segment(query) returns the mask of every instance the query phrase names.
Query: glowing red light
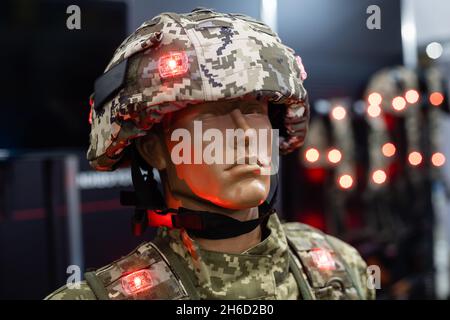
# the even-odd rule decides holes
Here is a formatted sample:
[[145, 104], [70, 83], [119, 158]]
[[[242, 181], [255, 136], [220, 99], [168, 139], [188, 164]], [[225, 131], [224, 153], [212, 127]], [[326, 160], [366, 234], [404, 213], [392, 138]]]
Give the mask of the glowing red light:
[[415, 151], [413, 152], [411, 152], [408, 157], [408, 160], [411, 165], [415, 166], [419, 165], [422, 161], [422, 156], [419, 152]]
[[445, 155], [439, 152], [437, 152], [432, 155], [432, 159], [431, 160], [433, 165], [437, 167], [443, 166], [446, 160]]
[[164, 226], [169, 228], [173, 228], [172, 217], [175, 214], [173, 213], [160, 214], [158, 211], [151, 210], [147, 210], [148, 225], [153, 227], [157, 227]]
[[390, 143], [385, 143], [382, 147], [382, 152], [384, 156], [388, 157], [392, 157], [396, 152], [396, 148], [394, 144]]
[[188, 69], [188, 58], [186, 52], [173, 52], [160, 58], [158, 64], [159, 73], [161, 78], [165, 78], [177, 76], [181, 75], [186, 73]]
[[345, 174], [341, 176], [338, 181], [341, 188], [344, 189], [348, 189], [352, 187], [353, 183], [353, 179], [350, 175], [346, 174]]
[[314, 227], [321, 230], [325, 230], [326, 226], [325, 218], [323, 213], [319, 212], [312, 211], [300, 214], [297, 220], [306, 224]]
[[372, 92], [368, 97], [368, 101], [370, 105], [380, 105], [382, 101], [382, 96], [377, 92]]
[[324, 182], [326, 176], [326, 172], [324, 168], [318, 167], [316, 168], [308, 168], [305, 170], [305, 174], [308, 180], [312, 182], [313, 183], [323, 183], [323, 180]]
[[416, 90], [410, 89], [412, 90], [408, 90], [405, 94], [405, 98], [408, 103], [412, 104], [417, 103], [417, 102], [419, 99], [419, 94]]
[[142, 282], [141, 278], [137, 277], [134, 278], [134, 283], [135, 287], [139, 288], [141, 286]]
[[147, 290], [153, 286], [153, 281], [149, 270], [147, 269], [137, 271], [125, 276], [121, 279], [121, 283], [122, 287], [127, 294], [130, 295], [136, 294], [143, 291]]
[[320, 155], [318, 150], [314, 148], [309, 148], [305, 153], [305, 157], [308, 162], [312, 163], [316, 162], [319, 158]]
[[430, 102], [433, 106], [439, 106], [443, 103], [444, 99], [444, 97], [442, 93], [438, 92], [433, 92], [430, 96], [429, 98]]
[[406, 102], [404, 98], [399, 96], [396, 96], [392, 101], [392, 107], [397, 111], [402, 111], [406, 106]]
[[309, 253], [313, 261], [317, 268], [324, 270], [335, 270], [336, 268], [335, 262], [329, 250], [322, 248], [313, 248]]

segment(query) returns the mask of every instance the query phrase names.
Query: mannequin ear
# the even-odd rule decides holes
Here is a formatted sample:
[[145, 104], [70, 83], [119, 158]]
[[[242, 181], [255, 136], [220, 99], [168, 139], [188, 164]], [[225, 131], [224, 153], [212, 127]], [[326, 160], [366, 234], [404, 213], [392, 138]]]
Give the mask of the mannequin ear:
[[137, 149], [142, 158], [146, 161], [149, 165], [158, 170], [162, 170], [166, 169], [166, 164], [167, 164], [163, 147], [161, 139], [158, 135], [150, 131], [146, 136], [141, 137], [137, 139], [136, 144]]

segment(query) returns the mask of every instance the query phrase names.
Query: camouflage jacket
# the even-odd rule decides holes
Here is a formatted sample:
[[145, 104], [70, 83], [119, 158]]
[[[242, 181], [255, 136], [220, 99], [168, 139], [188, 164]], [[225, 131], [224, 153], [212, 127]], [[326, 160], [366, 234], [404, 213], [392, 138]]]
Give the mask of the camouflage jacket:
[[130, 254], [102, 268], [85, 274], [86, 281], [81, 282], [77, 288], [62, 287], [45, 298], [60, 300], [73, 299], [110, 299], [114, 300], [133, 299], [374, 299], [376, 293], [367, 286], [366, 264], [353, 247], [312, 227], [297, 222], [281, 223], [275, 213], [269, 219], [264, 229], [266, 236], [260, 243], [240, 254], [232, 254], [203, 250], [184, 230], [160, 228], [154, 241], [142, 244]]

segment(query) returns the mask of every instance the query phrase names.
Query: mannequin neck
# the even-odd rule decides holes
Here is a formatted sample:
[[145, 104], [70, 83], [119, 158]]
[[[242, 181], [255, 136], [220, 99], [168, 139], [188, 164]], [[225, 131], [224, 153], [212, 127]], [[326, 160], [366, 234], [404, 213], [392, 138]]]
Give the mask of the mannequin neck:
[[[165, 200], [168, 207], [177, 209], [181, 207], [202, 211], [209, 211], [223, 214], [238, 220], [241, 221], [245, 221], [257, 219], [259, 214], [258, 207], [254, 207], [241, 210], [233, 210], [217, 206], [208, 201], [199, 198], [186, 196], [179, 194], [175, 197], [167, 187], [165, 187]], [[204, 250], [235, 254], [239, 254], [261, 242], [262, 233], [260, 224], [256, 228], [249, 232], [235, 237], [224, 239], [208, 239], [197, 237], [192, 237], [199, 245]]]

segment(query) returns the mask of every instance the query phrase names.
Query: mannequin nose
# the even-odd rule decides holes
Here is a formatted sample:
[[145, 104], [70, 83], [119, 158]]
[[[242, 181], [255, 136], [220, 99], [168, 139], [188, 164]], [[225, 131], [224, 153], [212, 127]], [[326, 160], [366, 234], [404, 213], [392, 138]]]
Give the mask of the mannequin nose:
[[244, 115], [242, 113], [240, 109], [235, 109], [231, 111], [231, 117], [233, 121], [236, 126], [236, 128], [241, 128], [245, 131], [246, 130], [250, 127], [247, 122]]
[[[246, 117], [243, 115], [240, 109], [235, 109], [231, 111], [231, 117], [236, 127], [234, 128], [244, 130], [244, 132], [248, 129], [252, 128], [247, 121]], [[253, 136], [253, 131], [249, 131], [244, 137], [245, 137], [244, 143], [247, 148], [250, 142], [250, 138], [249, 134]]]

